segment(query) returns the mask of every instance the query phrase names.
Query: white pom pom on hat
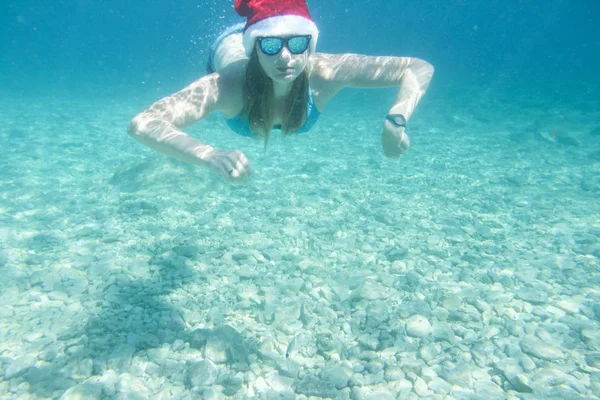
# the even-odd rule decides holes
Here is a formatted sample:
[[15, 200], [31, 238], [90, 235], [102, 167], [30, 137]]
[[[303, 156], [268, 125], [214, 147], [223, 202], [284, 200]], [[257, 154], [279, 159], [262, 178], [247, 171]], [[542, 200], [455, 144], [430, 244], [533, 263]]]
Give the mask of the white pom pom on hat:
[[306, 0], [235, 0], [234, 7], [236, 12], [241, 16], [247, 18], [247, 20], [243, 35], [243, 43], [247, 57], [252, 53], [257, 37], [270, 36], [312, 35], [309, 50], [312, 54], [315, 52], [319, 32], [315, 24], [308, 11]]

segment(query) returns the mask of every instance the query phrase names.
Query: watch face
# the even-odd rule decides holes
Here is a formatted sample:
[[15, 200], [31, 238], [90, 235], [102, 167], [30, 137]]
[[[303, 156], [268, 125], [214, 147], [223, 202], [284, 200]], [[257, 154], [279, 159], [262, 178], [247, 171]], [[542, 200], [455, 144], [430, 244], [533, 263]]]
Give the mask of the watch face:
[[397, 126], [402, 127], [404, 127], [406, 124], [406, 118], [401, 114], [392, 114], [387, 116], [387, 119]]

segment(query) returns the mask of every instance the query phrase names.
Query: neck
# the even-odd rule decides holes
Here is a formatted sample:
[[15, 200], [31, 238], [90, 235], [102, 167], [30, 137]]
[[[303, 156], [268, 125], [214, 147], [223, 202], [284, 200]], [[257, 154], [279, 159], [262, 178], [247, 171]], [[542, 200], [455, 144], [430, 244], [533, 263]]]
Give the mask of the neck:
[[275, 98], [283, 98], [288, 96], [291, 91], [293, 86], [293, 82], [273, 82], [273, 86], [274, 94]]

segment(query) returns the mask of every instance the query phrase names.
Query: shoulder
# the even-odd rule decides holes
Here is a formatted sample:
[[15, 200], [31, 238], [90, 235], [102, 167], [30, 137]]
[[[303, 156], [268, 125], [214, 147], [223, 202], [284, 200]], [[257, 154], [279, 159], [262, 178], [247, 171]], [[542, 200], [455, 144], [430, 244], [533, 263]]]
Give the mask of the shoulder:
[[246, 67], [246, 62], [243, 60], [231, 64], [225, 67], [220, 71], [208, 76], [213, 76], [216, 81], [216, 108], [222, 112], [227, 117], [232, 117], [238, 114], [243, 108], [244, 104], [243, 99], [244, 83]]

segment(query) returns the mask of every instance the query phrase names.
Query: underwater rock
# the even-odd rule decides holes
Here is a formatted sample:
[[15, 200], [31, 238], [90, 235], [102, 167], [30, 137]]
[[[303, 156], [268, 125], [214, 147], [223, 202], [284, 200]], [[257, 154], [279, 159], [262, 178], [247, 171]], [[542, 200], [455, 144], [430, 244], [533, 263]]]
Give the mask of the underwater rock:
[[530, 386], [530, 382], [527, 376], [523, 374], [518, 374], [508, 380], [515, 389], [516, 390], [521, 393], [532, 393], [533, 391], [532, 387]]
[[380, 300], [376, 300], [369, 303], [366, 309], [367, 318], [366, 319], [364, 328], [368, 331], [372, 331], [378, 328], [387, 322], [389, 317], [386, 303]]
[[224, 326], [214, 329], [210, 334], [207, 340], [204, 352], [206, 358], [216, 363], [223, 363], [227, 362], [232, 363], [246, 362], [249, 354], [248, 348], [242, 336], [232, 327], [228, 325], [224, 325]]
[[585, 356], [585, 360], [587, 365], [591, 367], [600, 369], [600, 352], [593, 352], [595, 353], [590, 353]]
[[90, 379], [90, 380], [84, 382], [77, 385], [73, 386], [66, 391], [60, 398], [60, 400], [69, 400], [90, 399], [94, 399], [103, 398], [103, 385]]
[[600, 192], [600, 178], [593, 176], [589, 177], [582, 177], [581, 180], [580, 186], [582, 190], [589, 192]]
[[474, 385], [474, 389], [477, 396], [472, 398], [480, 398], [488, 400], [497, 400], [506, 399], [506, 395], [502, 389], [498, 385], [491, 381], [486, 380], [477, 381]]
[[119, 372], [127, 370], [131, 366], [132, 360], [136, 350], [134, 346], [127, 344], [123, 343], [114, 348], [109, 358], [108, 363], [109, 368]]
[[193, 348], [200, 349], [205, 346], [207, 342], [211, 332], [211, 330], [207, 329], [195, 329], [190, 335], [190, 346]]
[[386, 256], [387, 260], [391, 262], [399, 260], [401, 260], [407, 256], [408, 252], [408, 248], [403, 246], [394, 246], [386, 251]]
[[[544, 390], [554, 386], [567, 385], [573, 389], [580, 393], [585, 393], [586, 389], [584, 384], [574, 377], [556, 368], [542, 368], [532, 378], [532, 386], [536, 392], [541, 389]], [[557, 397], [560, 398], [575, 398], [572, 396], [567, 396], [565, 397]]]
[[344, 365], [338, 365], [324, 370], [321, 375], [323, 379], [330, 382], [334, 384], [337, 389], [342, 389], [347, 386], [353, 373], [351, 367]]
[[36, 361], [36, 358], [32, 356], [23, 356], [12, 361], [6, 369], [4, 373], [5, 379], [9, 380], [13, 378], [17, 377], [25, 373], [27, 369], [28, 369], [35, 365]]
[[406, 323], [406, 332], [408, 336], [417, 337], [423, 338], [431, 334], [432, 330], [431, 325], [425, 316], [420, 315], [416, 315], [408, 319]]
[[423, 379], [417, 376], [415, 379], [413, 385], [414, 383], [413, 389], [416, 394], [421, 397], [425, 396], [427, 393], [428, 389], [427, 385]]
[[421, 284], [421, 279], [419, 274], [414, 271], [410, 270], [405, 273], [399, 276], [396, 284], [395, 285], [405, 291], [410, 292], [415, 292]]
[[465, 388], [472, 388], [473, 385], [472, 372], [471, 368], [465, 364], [460, 364], [448, 372], [444, 377], [447, 382], [451, 384], [459, 386]]
[[303, 394], [307, 396], [317, 396], [327, 398], [335, 398], [338, 392], [338, 391], [334, 383], [326, 379], [321, 378], [316, 374], [308, 374], [296, 385], [296, 393]]
[[564, 357], [563, 352], [557, 348], [538, 339], [532, 336], [527, 336], [520, 341], [520, 346], [523, 352], [541, 359], [549, 361], [555, 361], [560, 359]]
[[222, 393], [226, 396], [232, 396], [238, 392], [241, 388], [243, 383], [243, 379], [241, 376], [237, 375], [233, 372], [229, 372], [219, 377], [219, 383], [224, 387]]
[[440, 393], [441, 392], [445, 394], [451, 393], [452, 389], [452, 385], [447, 382], [441, 378], [437, 377], [432, 379], [428, 383], [428, 388], [436, 393]]
[[146, 398], [150, 396], [150, 392], [141, 379], [129, 373], [123, 373], [119, 378], [119, 380], [116, 386], [117, 392], [123, 396], [117, 396], [120, 398]]
[[193, 363], [189, 368], [186, 374], [186, 387], [191, 388], [198, 386], [208, 386], [212, 385], [216, 382], [218, 375], [218, 369], [212, 361], [208, 360], [204, 360], [197, 362]]
[[445, 341], [449, 343], [453, 343], [456, 341], [456, 337], [450, 325], [444, 323], [442, 324], [437, 324], [433, 327], [432, 332], [433, 338], [438, 341]]
[[528, 302], [534, 304], [543, 304], [547, 302], [548, 298], [547, 294], [539, 290], [529, 287], [522, 287], [517, 291], [517, 295], [520, 299]]
[[428, 346], [423, 346], [419, 349], [419, 353], [422, 359], [426, 362], [430, 362], [440, 354], [440, 348], [439, 346], [431, 345], [426, 345]]
[[596, 328], [591, 329], [587, 328], [581, 330], [581, 337], [583, 341], [587, 344], [588, 348], [598, 351], [600, 351], [600, 331]]
[[159, 365], [162, 365], [167, 360], [169, 353], [169, 349], [164, 347], [159, 347], [161, 348], [151, 348], [146, 351], [148, 359], [153, 362]]
[[317, 353], [318, 349], [316, 340], [313, 334], [309, 332], [301, 332], [293, 338], [288, 346], [286, 353], [286, 357], [292, 359], [298, 356], [308, 358], [314, 357]]
[[372, 300], [376, 300], [381, 298], [385, 298], [389, 297], [389, 293], [379, 283], [368, 280], [354, 290], [351, 295], [351, 298], [359, 300], [361, 299]]

